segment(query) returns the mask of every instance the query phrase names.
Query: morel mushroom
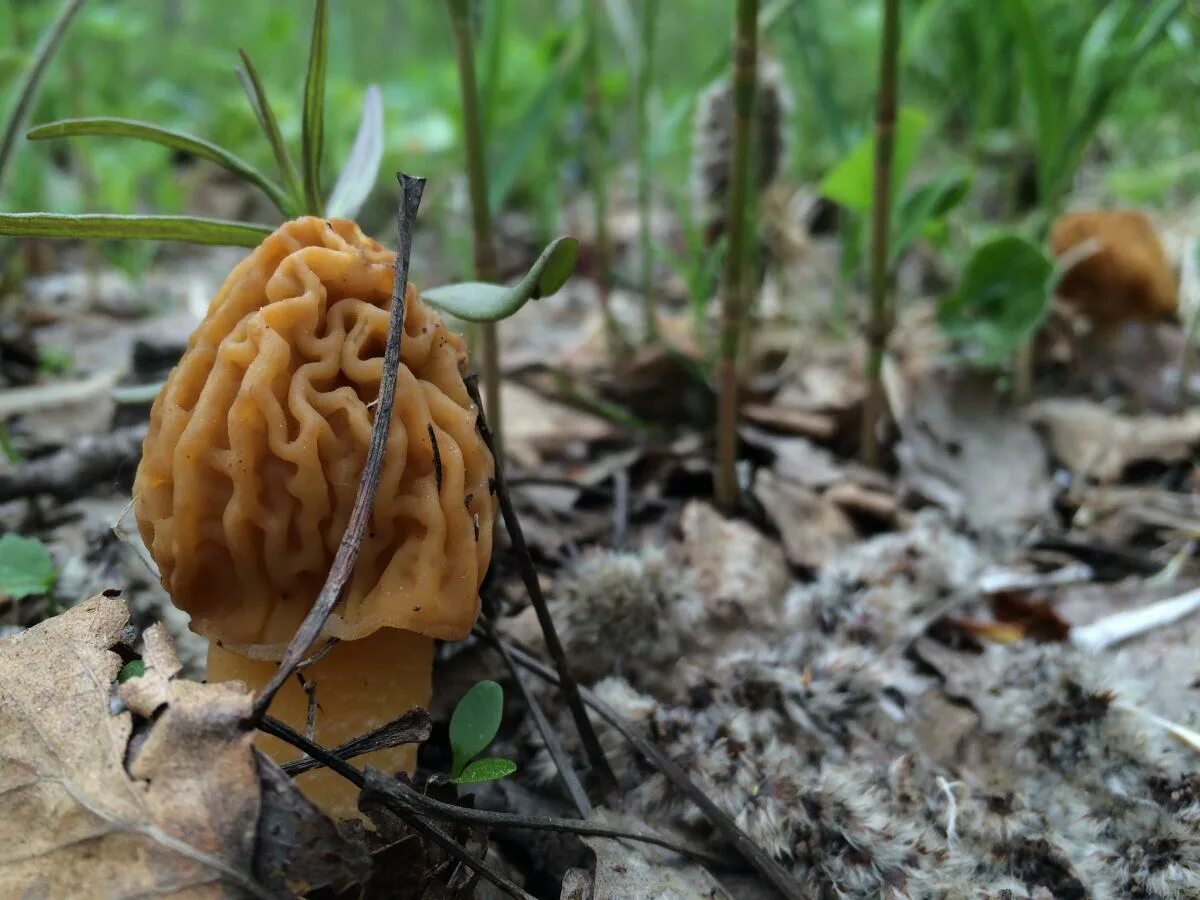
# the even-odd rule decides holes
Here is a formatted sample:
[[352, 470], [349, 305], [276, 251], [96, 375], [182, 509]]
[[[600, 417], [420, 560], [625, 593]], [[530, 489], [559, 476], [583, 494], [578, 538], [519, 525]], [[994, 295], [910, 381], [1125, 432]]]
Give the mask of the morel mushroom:
[[[364, 466], [382, 374], [393, 279], [394, 254], [366, 236], [352, 222], [309, 217], [284, 224], [229, 275], [155, 403], [134, 488], [137, 524], [175, 604], [192, 616], [192, 628], [210, 639], [209, 681], [237, 679], [261, 688], [316, 598], [344, 533]], [[478, 589], [490, 559], [494, 502], [490, 487], [494, 462], [475, 428], [476, 411], [463, 382], [467, 347], [409, 287], [394, 412], [374, 508], [354, 572], [314, 651], [336, 637], [340, 642], [303, 673], [316, 686], [316, 740], [330, 748], [429, 701], [434, 639], [464, 639], [478, 616]], [[300, 775], [298, 782], [315, 802], [337, 818], [356, 815], [354, 788], [325, 769]], [[294, 678], [276, 695], [270, 713], [303, 732], [308, 698]], [[403, 747], [372, 753], [359, 761], [388, 771], [413, 770], [415, 749]], [[278, 759], [295, 758], [295, 750], [265, 736], [261, 746]]]

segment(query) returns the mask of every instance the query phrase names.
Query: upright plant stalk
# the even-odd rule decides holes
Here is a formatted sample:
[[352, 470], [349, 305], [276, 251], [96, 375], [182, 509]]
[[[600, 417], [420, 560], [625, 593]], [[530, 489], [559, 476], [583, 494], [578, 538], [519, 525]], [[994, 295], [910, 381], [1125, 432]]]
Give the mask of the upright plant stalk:
[[595, 224], [595, 275], [610, 350], [615, 349], [617, 334], [616, 323], [610, 308], [610, 270], [611, 262], [607, 223], [607, 163], [606, 130], [602, 110], [600, 90], [599, 28], [598, 7], [604, 0], [584, 0], [585, 49], [584, 54], [585, 101], [588, 119], [586, 141], [590, 186], [592, 190]]
[[[489, 204], [485, 155], [470, 23], [470, 0], [448, 0], [458, 65], [473, 233], [475, 276], [481, 282], [495, 282], [499, 276]], [[479, 328], [482, 338], [482, 374], [486, 412], [493, 429], [498, 454], [503, 455], [503, 435], [500, 392], [500, 370], [496, 322], [484, 322]]]
[[640, 287], [643, 297], [646, 340], [653, 340], [658, 335], [657, 306], [652, 280], [652, 252], [650, 212], [651, 176], [651, 160], [649, 130], [649, 98], [653, 77], [655, 28], [659, 5], [658, 0], [643, 0], [641, 23], [641, 48], [638, 76], [637, 98], [638, 184]]
[[737, 354], [744, 314], [748, 304], [748, 280], [746, 276], [747, 206], [751, 148], [750, 144], [757, 78], [757, 0], [738, 0], [732, 74], [734, 117], [734, 141], [729, 192], [728, 239], [722, 305], [719, 368], [716, 497], [718, 505], [727, 513], [735, 511], [739, 498], [736, 465], [738, 402]]
[[861, 436], [861, 458], [865, 464], [875, 466], [879, 460], [879, 425], [885, 406], [882, 379], [882, 368], [892, 321], [890, 298], [889, 241], [891, 217], [893, 152], [897, 113], [899, 33], [899, 0], [882, 0], [884, 17], [880, 62], [880, 79], [875, 130], [874, 192], [870, 284], [870, 314], [867, 329], [867, 394], [864, 402]]

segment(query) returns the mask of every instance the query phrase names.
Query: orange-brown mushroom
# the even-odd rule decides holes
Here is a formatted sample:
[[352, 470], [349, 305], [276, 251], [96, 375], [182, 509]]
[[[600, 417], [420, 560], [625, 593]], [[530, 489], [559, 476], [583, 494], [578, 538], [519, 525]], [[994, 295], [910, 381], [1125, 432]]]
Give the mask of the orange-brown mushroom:
[[[174, 603], [192, 616], [192, 628], [210, 639], [209, 680], [241, 679], [257, 689], [268, 681], [284, 649], [318, 595], [346, 527], [366, 458], [382, 374], [395, 256], [347, 221], [304, 218], [283, 225], [229, 275], [155, 403], [134, 488], [137, 523]], [[316, 686], [316, 740], [333, 747], [430, 700], [433, 640], [465, 638], [478, 615], [477, 592], [490, 558], [494, 502], [491, 490], [493, 459], [475, 429], [476, 411], [463, 382], [466, 346], [409, 287], [394, 411], [373, 511], [350, 582], [314, 650], [333, 637], [341, 641], [304, 673]], [[355, 816], [355, 790], [332, 773], [317, 769], [297, 781], [319, 805], [335, 816]], [[303, 731], [308, 699], [294, 678], [277, 694], [270, 713]], [[363, 761], [385, 770], [412, 770], [411, 747], [370, 753]], [[265, 737], [262, 746], [282, 760], [297, 753]]]
[[1054, 255], [1060, 257], [1090, 241], [1095, 241], [1095, 248], [1068, 268], [1058, 287], [1058, 293], [1085, 314], [1100, 332], [1111, 331], [1127, 322], [1150, 321], [1175, 315], [1178, 304], [1176, 278], [1157, 231], [1145, 214], [1132, 210], [1103, 210], [1065, 214], [1055, 221], [1050, 233], [1050, 245]]

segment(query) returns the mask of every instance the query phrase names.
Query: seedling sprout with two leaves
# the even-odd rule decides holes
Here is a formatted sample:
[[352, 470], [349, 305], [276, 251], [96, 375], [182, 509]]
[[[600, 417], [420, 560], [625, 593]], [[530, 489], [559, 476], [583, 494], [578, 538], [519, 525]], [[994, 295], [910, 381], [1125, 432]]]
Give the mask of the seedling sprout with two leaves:
[[453, 756], [450, 783], [461, 785], [474, 784], [501, 779], [514, 773], [518, 767], [512, 760], [494, 757], [476, 758], [494, 739], [501, 724], [503, 709], [503, 689], [495, 681], [485, 680], [477, 683], [461, 698], [452, 715], [449, 727], [449, 734]]

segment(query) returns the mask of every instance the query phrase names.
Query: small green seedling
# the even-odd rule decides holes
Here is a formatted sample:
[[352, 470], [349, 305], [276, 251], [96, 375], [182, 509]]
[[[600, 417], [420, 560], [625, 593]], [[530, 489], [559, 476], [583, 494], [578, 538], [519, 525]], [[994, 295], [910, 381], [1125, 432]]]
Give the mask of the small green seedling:
[[451, 717], [449, 734], [453, 755], [451, 782], [455, 784], [475, 784], [500, 779], [514, 773], [517, 768], [513, 761], [501, 758], [473, 759], [493, 741], [500, 727], [503, 710], [503, 689], [495, 681], [485, 680], [473, 686], [460, 700]]
[[44, 594], [50, 591], [57, 579], [57, 573], [52, 559], [45, 545], [37, 539], [10, 533], [0, 538], [0, 595], [15, 599]]
[[145, 673], [145, 662], [141, 659], [134, 659], [127, 662], [122, 666], [117, 679], [118, 683], [122, 684], [134, 678], [142, 677]]

